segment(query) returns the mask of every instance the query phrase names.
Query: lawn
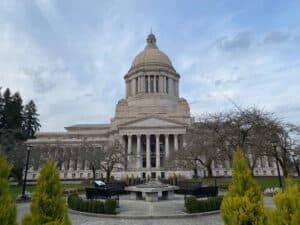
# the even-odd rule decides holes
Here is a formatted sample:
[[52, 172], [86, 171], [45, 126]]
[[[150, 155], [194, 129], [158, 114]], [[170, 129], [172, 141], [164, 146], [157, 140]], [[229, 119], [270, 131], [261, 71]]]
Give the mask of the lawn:
[[[261, 187], [262, 189], [263, 190], [269, 187], [279, 187], [279, 184], [278, 177], [256, 177], [254, 178]], [[231, 181], [231, 178], [205, 178], [201, 180], [204, 185], [214, 185], [216, 180], [217, 187], [218, 185], [220, 188], [227, 189], [227, 188]], [[300, 185], [300, 178], [292, 178], [293, 182], [294, 182]], [[284, 184], [285, 181], [285, 180], [286, 179], [282, 178]]]
[[[11, 186], [10, 189], [11, 195], [15, 198], [22, 193], [22, 186]], [[77, 188], [86, 187], [82, 184], [63, 184], [63, 188], [66, 189], [73, 189]], [[30, 192], [32, 193], [34, 191], [35, 187], [35, 185], [31, 186], [30, 184], [30, 186], [26, 186], [26, 192]]]

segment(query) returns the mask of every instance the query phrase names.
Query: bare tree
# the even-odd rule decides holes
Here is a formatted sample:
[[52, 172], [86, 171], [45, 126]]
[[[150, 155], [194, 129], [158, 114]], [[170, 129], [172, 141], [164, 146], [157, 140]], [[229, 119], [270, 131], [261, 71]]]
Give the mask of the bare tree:
[[212, 162], [220, 157], [220, 152], [216, 143], [217, 143], [215, 139], [216, 137], [211, 130], [207, 129], [206, 123], [205, 125], [203, 121], [201, 122], [197, 122], [192, 125], [188, 130], [185, 136], [186, 143], [181, 150], [174, 154], [174, 158], [177, 166], [187, 169], [192, 169], [194, 172], [194, 176], [198, 178], [198, 169], [204, 167], [207, 172], [207, 177], [212, 177]]
[[110, 181], [112, 171], [118, 168], [118, 166], [123, 166], [125, 162], [126, 157], [125, 153], [124, 148], [119, 141], [115, 140], [106, 142], [98, 143], [94, 143], [90, 142], [86, 139], [81, 139], [81, 147], [80, 151], [81, 159], [88, 161], [90, 167], [93, 172], [93, 179], [96, 179], [96, 170], [103, 170], [106, 174], [106, 181]]

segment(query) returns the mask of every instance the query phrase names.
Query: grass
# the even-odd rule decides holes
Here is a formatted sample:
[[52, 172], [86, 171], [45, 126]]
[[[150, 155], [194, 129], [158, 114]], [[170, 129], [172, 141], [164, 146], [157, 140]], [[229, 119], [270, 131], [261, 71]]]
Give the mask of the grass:
[[[18, 195], [20, 195], [22, 192], [22, 186], [11, 186], [10, 188], [10, 192], [13, 197], [14, 198], [16, 199]], [[84, 187], [86, 186], [82, 184], [63, 184], [63, 188], [66, 189], [72, 189]], [[30, 192], [32, 193], [34, 191], [35, 187], [35, 185], [29, 185], [31, 186], [26, 186], [26, 192]]]
[[[263, 190], [270, 187], [279, 187], [279, 184], [278, 177], [254, 177], [254, 178], [259, 185], [260, 185], [262, 190]], [[231, 178], [227, 177], [229, 178], [216, 178], [216, 180], [217, 186], [218, 186], [223, 189], [227, 189], [227, 188], [231, 181]], [[215, 183], [215, 178], [204, 178], [203, 180], [202, 178], [202, 183], [205, 185], [214, 185]], [[298, 183], [296, 184], [300, 185], [300, 178], [291, 178], [293, 182]], [[283, 184], [285, 183], [285, 179], [282, 177]]]

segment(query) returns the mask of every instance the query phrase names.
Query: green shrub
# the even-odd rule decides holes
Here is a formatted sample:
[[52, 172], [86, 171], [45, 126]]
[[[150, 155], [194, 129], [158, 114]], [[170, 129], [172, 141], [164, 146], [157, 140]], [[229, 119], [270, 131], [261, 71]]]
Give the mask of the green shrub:
[[234, 155], [233, 162], [233, 177], [228, 191], [225, 195], [221, 205], [221, 215], [225, 225], [242, 225], [246, 224], [257, 225], [263, 225], [267, 224], [266, 210], [264, 206], [263, 200], [263, 196], [261, 192], [260, 188], [253, 178], [251, 172], [245, 159], [242, 151], [239, 147]]
[[98, 213], [104, 213], [104, 203], [100, 201], [96, 201], [95, 204], [95, 211], [93, 212]]
[[185, 207], [187, 211], [187, 212], [191, 213], [200, 212], [204, 212], [216, 210], [219, 210], [220, 208], [223, 197], [222, 196], [216, 197], [209, 197], [208, 199], [202, 200], [197, 200], [197, 198], [193, 196], [189, 197], [186, 197], [185, 200]]
[[116, 201], [112, 199], [107, 199], [105, 202], [93, 200], [84, 200], [81, 198], [76, 194], [71, 194], [68, 198], [68, 204], [70, 209], [76, 210], [84, 212], [97, 213], [101, 214], [102, 213], [111, 214], [115, 214], [116, 212]]
[[112, 199], [107, 199], [104, 204], [104, 212], [108, 214], [115, 214], [116, 212], [116, 200]]
[[196, 197], [192, 196], [188, 197], [186, 197], [185, 200], [185, 207], [187, 211], [187, 212], [191, 213], [198, 212], [198, 201]]
[[9, 193], [9, 186], [8, 177], [11, 169], [5, 158], [0, 154], [0, 217], [1, 225], [16, 225], [16, 206], [15, 202], [12, 198]]
[[37, 185], [33, 195], [30, 207], [30, 212], [26, 214], [23, 218], [22, 225], [35, 225], [52, 224], [69, 225], [71, 224], [68, 216], [66, 204], [65, 200], [62, 196], [62, 185], [60, 181], [58, 172], [56, 167], [53, 161], [49, 160], [43, 166], [41, 170], [37, 181]]
[[292, 183], [289, 179], [287, 185], [285, 189], [278, 192], [273, 198], [276, 208], [271, 210], [270, 211], [268, 217], [269, 215], [269, 224], [272, 225], [279, 225], [283, 224], [292, 225], [299, 225], [300, 223], [300, 193], [299, 189], [296, 184]]

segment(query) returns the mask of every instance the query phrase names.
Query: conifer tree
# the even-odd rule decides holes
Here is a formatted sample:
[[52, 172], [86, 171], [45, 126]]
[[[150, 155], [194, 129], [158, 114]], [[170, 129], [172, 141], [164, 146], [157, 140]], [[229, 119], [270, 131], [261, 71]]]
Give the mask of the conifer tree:
[[10, 171], [10, 167], [8, 163], [2, 154], [0, 152], [0, 224], [3, 225], [16, 225], [16, 205], [9, 192], [9, 187], [8, 178]]
[[278, 192], [273, 198], [276, 208], [269, 213], [269, 224], [272, 225], [279, 225], [283, 224], [288, 225], [299, 225], [300, 223], [300, 193], [299, 189], [295, 183], [294, 185], [290, 179], [287, 183], [287, 185], [286, 189]]
[[38, 131], [41, 126], [38, 118], [39, 114], [37, 112], [36, 106], [33, 100], [30, 100], [28, 104], [25, 106], [24, 111], [24, 116], [23, 125], [24, 135], [26, 139], [35, 137], [34, 136], [36, 131]]
[[263, 202], [263, 196], [258, 185], [252, 177], [251, 172], [243, 155], [242, 150], [238, 147], [234, 155], [233, 164], [233, 178], [228, 191], [225, 195], [221, 207], [221, 215], [223, 219], [225, 225], [242, 225], [246, 224], [257, 225], [262, 225], [266, 224], [267, 220], [266, 213]]
[[53, 161], [47, 161], [42, 168], [37, 183], [36, 189], [33, 195], [31, 204], [30, 209], [30, 213], [26, 214], [25, 215], [22, 221], [22, 225], [71, 225], [67, 212], [67, 208], [65, 200], [62, 197], [62, 187], [56, 167]]

